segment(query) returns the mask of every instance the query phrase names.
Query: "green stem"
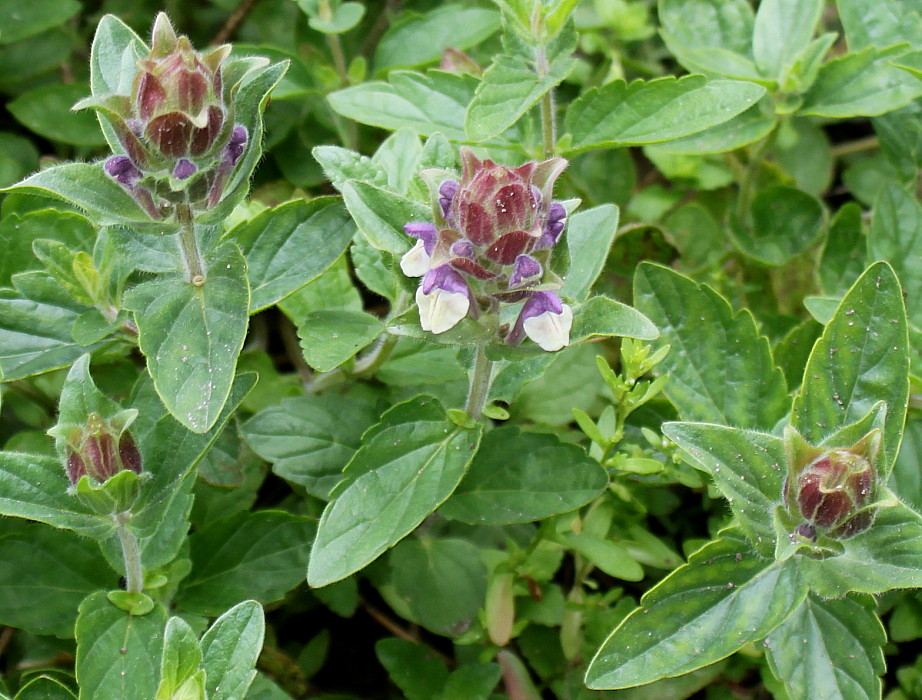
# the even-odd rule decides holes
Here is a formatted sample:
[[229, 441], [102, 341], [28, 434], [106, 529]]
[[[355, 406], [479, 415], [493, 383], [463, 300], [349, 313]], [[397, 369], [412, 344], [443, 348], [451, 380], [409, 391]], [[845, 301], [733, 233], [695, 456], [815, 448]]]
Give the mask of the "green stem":
[[[351, 370], [346, 370], [341, 367], [315, 376], [306, 388], [309, 393], [317, 393], [350, 379], [358, 379], [371, 377], [389, 358], [400, 337], [386, 333], [384, 338], [371, 350], [365, 355], [356, 359], [355, 363]], [[388, 320], [406, 312], [412, 297], [408, 292], [403, 291], [398, 295], [388, 316]]]
[[176, 213], [180, 226], [179, 236], [182, 255], [188, 276], [188, 281], [195, 286], [202, 286], [205, 281], [204, 265], [195, 235], [194, 220], [190, 205], [181, 204], [176, 206]]
[[541, 112], [543, 139], [543, 157], [548, 158], [553, 156], [555, 152], [556, 140], [556, 120], [554, 98], [554, 92], [552, 87], [541, 99]]
[[[544, 159], [554, 156], [556, 145], [556, 113], [554, 95], [554, 89], [550, 88], [541, 98], [540, 107], [543, 141], [542, 148]], [[545, 50], [542, 46], [536, 53], [536, 72], [540, 79], [547, 76], [549, 69]]]
[[127, 523], [130, 517], [130, 513], [124, 512], [116, 515], [117, 531], [124, 558], [126, 575], [126, 590], [130, 593], [139, 593], [143, 591], [143, 572], [141, 562], [141, 554], [137, 538], [127, 527]]
[[477, 344], [474, 366], [471, 373], [470, 387], [465, 412], [475, 420], [480, 420], [488, 395], [492, 380], [493, 361], [486, 357], [485, 344]]
[[777, 127], [759, 143], [752, 152], [748, 163], [743, 173], [739, 190], [736, 211], [737, 219], [742, 226], [747, 224], [749, 208], [752, 198], [757, 174], [766, 153], [775, 140], [778, 129]]

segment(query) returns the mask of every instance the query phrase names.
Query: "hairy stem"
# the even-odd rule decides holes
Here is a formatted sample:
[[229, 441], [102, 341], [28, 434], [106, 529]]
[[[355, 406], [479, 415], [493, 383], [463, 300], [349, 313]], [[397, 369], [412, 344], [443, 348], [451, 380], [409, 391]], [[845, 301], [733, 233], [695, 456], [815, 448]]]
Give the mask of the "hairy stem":
[[[557, 138], [556, 131], [556, 113], [554, 95], [554, 89], [550, 88], [542, 97], [540, 103], [540, 109], [542, 128], [542, 150], [544, 158], [552, 157], [555, 152]], [[539, 79], [548, 75], [549, 67], [545, 50], [542, 46], [537, 52], [535, 66]]]
[[469, 392], [465, 410], [469, 416], [476, 420], [480, 420], [483, 410], [485, 406], [492, 381], [493, 367], [494, 363], [486, 356], [485, 345], [481, 343], [477, 345], [475, 360], [471, 375]]
[[753, 149], [748, 163], [742, 175], [738, 195], [736, 211], [737, 218], [741, 225], [747, 225], [748, 214], [758, 173], [765, 155], [774, 142], [778, 129], [777, 127], [768, 135]]
[[130, 593], [139, 593], [143, 591], [143, 572], [141, 562], [141, 554], [137, 538], [126, 526], [130, 516], [126, 511], [116, 515], [117, 531], [125, 563], [126, 577], [126, 590]]
[[179, 236], [181, 251], [189, 282], [196, 286], [202, 286], [205, 281], [204, 265], [195, 235], [194, 220], [190, 205], [183, 204], [176, 207], [177, 218], [180, 224]]

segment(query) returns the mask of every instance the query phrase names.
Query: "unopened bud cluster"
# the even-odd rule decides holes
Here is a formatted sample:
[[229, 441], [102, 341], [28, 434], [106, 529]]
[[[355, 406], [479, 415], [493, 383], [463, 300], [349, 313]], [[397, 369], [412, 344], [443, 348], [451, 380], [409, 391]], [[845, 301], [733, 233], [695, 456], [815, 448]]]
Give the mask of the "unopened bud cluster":
[[166, 217], [175, 204], [187, 204], [197, 208], [211, 208], [220, 201], [230, 175], [246, 146], [249, 134], [244, 126], [234, 125], [232, 100], [227, 100], [221, 65], [232, 50], [228, 44], [204, 53], [195, 52], [186, 36], [177, 36], [167, 16], [162, 13], [156, 18], [150, 54], [138, 63], [130, 95], [113, 95], [89, 98], [77, 104], [76, 108], [90, 107], [97, 109], [112, 128], [125, 154], [109, 157], [104, 166], [107, 174], [121, 184], [153, 219]]
[[799, 449], [788, 450], [793, 459], [789, 475], [784, 486], [784, 497], [789, 512], [805, 521], [796, 529], [795, 534], [808, 539], [815, 539], [818, 533], [837, 539], [843, 539], [868, 529], [874, 520], [877, 481], [876, 456], [880, 446], [880, 432], [875, 430], [851, 447], [822, 450], [806, 446], [798, 436], [788, 435], [788, 441], [795, 440], [800, 442]]
[[127, 470], [140, 474], [142, 466], [141, 455], [124, 422], [118, 419], [106, 421], [98, 413], [91, 413], [83, 426], [71, 426], [66, 432], [66, 472], [71, 483], [76, 484], [84, 474], [99, 483], [103, 483], [120, 472]]
[[466, 317], [477, 319], [486, 314], [498, 314], [500, 305], [525, 301], [514, 323], [500, 328], [503, 341], [515, 346], [527, 336], [548, 352], [567, 346], [573, 316], [571, 308], [555, 293], [562, 281], [549, 268], [552, 250], [561, 238], [568, 215], [562, 204], [551, 199], [554, 182], [566, 166], [566, 160], [557, 157], [541, 162], [530, 161], [514, 169], [477, 158], [469, 149], [461, 149], [462, 171], [460, 182], [450, 178], [438, 183], [433, 223], [415, 221], [403, 227], [418, 243], [401, 259], [401, 268], [409, 277], [423, 277], [416, 294], [422, 328], [435, 334], [446, 332]]

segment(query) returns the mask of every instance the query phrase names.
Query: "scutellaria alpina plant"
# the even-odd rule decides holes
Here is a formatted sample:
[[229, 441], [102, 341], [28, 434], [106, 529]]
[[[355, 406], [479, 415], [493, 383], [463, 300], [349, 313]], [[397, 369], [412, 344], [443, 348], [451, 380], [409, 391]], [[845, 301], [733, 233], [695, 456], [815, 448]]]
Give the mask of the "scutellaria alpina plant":
[[0, 0], [0, 197], [0, 515], [0, 595], [0, 700], [280, 700], [405, 697], [411, 700], [509, 700], [725, 696], [909, 700], [922, 695], [922, 671], [910, 645], [922, 633], [917, 589], [922, 588], [919, 383], [922, 313], [920, 9], [909, 0], [496, 0], [489, 2], [281, 0], [176, 4], [170, 20], [157, 1]]

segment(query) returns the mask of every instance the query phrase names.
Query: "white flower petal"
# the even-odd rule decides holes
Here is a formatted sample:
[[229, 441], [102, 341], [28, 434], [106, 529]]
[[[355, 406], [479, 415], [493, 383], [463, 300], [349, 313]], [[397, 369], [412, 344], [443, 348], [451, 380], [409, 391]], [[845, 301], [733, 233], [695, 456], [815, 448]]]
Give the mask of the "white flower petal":
[[455, 326], [469, 312], [470, 300], [465, 293], [451, 292], [438, 288], [434, 289], [430, 294], [424, 294], [421, 288], [417, 288], [416, 299], [419, 310], [421, 327], [425, 330], [437, 334], [443, 333]]
[[556, 351], [569, 344], [569, 335], [572, 325], [573, 315], [571, 307], [566, 304], [562, 304], [562, 313], [558, 314], [548, 311], [536, 316], [525, 319], [523, 325], [526, 335], [546, 351]]
[[426, 253], [423, 241], [419, 240], [412, 249], [407, 252], [400, 260], [400, 267], [404, 274], [409, 277], [420, 277], [424, 275], [429, 271], [430, 261], [430, 256]]

